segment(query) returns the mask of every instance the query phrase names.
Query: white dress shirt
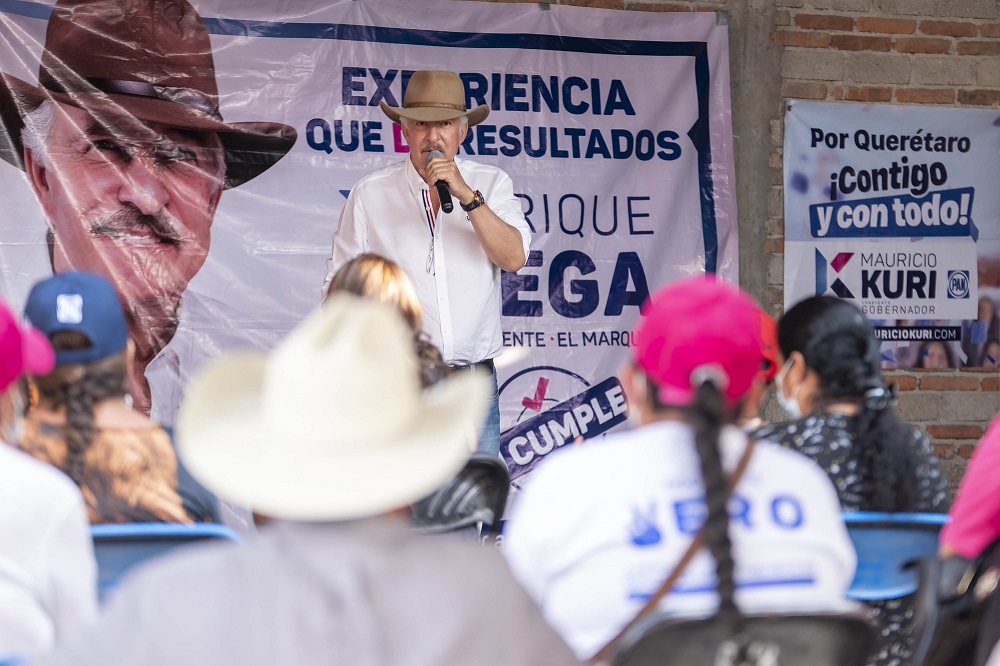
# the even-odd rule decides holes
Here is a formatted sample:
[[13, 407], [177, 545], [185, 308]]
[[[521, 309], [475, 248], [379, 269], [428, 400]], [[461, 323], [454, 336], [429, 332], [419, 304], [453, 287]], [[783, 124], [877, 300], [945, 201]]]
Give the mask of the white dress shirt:
[[[704, 516], [704, 491], [691, 428], [685, 423], [661, 422], [576, 447], [563, 449], [545, 460], [520, 492], [505, 533], [503, 550], [516, 576], [543, 609], [543, 614], [582, 659], [591, 657], [625, 625], [666, 578], [689, 545]], [[766, 442], [758, 442], [729, 504], [738, 606], [747, 611], [840, 611], [858, 608], [844, 596], [856, 568], [856, 555], [843, 522], [837, 492], [821, 468], [805, 456]], [[704, 548], [691, 562], [671, 592], [661, 602], [660, 609], [686, 617], [711, 615], [718, 607], [713, 558]], [[721, 453], [725, 469], [734, 470], [745, 446], [746, 435], [730, 426], [722, 438]]]
[[[366, 176], [355, 185], [341, 214], [324, 285], [324, 293], [335, 272], [346, 262], [361, 253], [372, 252], [397, 262], [410, 277], [423, 310], [423, 329], [448, 362], [458, 364], [474, 363], [499, 356], [502, 348], [500, 317], [501, 295], [501, 270], [491, 261], [483, 248], [467, 214], [456, 202], [452, 213], [433, 216], [428, 187], [408, 158]], [[471, 188], [482, 192], [486, 203], [497, 216], [520, 232], [526, 258], [529, 250], [530, 231], [508, 175], [498, 168], [456, 158], [462, 177]]]

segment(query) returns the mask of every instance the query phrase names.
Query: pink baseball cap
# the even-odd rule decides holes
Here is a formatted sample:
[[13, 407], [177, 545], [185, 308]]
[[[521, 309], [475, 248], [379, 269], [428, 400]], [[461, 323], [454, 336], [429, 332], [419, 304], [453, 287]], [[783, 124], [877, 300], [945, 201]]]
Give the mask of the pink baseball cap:
[[763, 362], [760, 310], [752, 299], [736, 287], [712, 276], [700, 276], [676, 281], [658, 290], [645, 305], [640, 319], [633, 333], [633, 353], [636, 361], [653, 383], [659, 387], [658, 398], [664, 405], [687, 405], [693, 402], [697, 386], [710, 378], [732, 403], [745, 394], [760, 371]]
[[46, 336], [32, 327], [20, 325], [6, 303], [0, 300], [0, 391], [4, 390], [24, 373], [37, 374], [47, 374], [54, 366], [54, 352]]

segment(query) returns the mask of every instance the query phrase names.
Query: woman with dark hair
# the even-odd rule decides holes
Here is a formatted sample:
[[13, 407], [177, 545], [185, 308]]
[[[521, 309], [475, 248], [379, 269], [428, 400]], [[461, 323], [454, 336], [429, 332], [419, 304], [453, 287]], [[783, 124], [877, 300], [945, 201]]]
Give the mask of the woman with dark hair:
[[18, 445], [23, 451], [62, 470], [81, 488], [91, 523], [146, 522], [189, 522], [212, 517], [189, 514], [178, 490], [178, 463], [168, 434], [148, 417], [132, 409], [127, 400], [128, 340], [124, 315], [113, 286], [100, 276], [79, 272], [66, 272], [37, 283], [29, 294], [25, 316], [48, 337], [55, 352], [56, 367], [48, 374], [31, 376], [39, 401], [25, 417], [24, 431]]
[[[633, 334], [633, 357], [622, 373], [630, 418], [639, 424], [634, 430], [564, 448], [543, 460], [516, 497], [503, 548], [516, 576], [542, 608], [545, 616], [581, 658], [591, 658], [623, 628], [670, 574], [704, 521], [706, 542], [657, 609], [682, 616], [713, 615], [735, 632], [741, 627], [741, 611], [840, 610], [848, 607], [843, 596], [854, 572], [856, 558], [841, 517], [836, 492], [819, 467], [805, 457], [767, 442], [752, 444], [735, 424], [741, 401], [763, 377], [759, 311], [751, 299], [737, 289], [714, 279], [692, 278], [669, 285], [654, 294]], [[525, 465], [546, 452], [524, 437], [510, 441]], [[731, 496], [727, 498], [727, 481], [747, 453], [749, 461]], [[613, 413], [624, 404], [621, 393], [611, 389], [601, 412]], [[569, 411], [562, 427], [579, 427]], [[550, 418], [549, 433], [561, 424]]]
[[777, 398], [793, 420], [759, 429], [756, 436], [778, 442], [812, 457], [826, 470], [837, 487], [844, 510], [895, 511], [942, 511], [946, 501], [946, 480], [925, 433], [901, 421], [894, 412], [894, 389], [886, 386], [881, 375], [879, 344], [867, 319], [856, 307], [841, 299], [822, 296], [803, 300], [783, 315], [777, 324], [781, 369], [775, 377]]
[[[808, 455], [825, 470], [836, 487], [844, 510], [903, 512], [943, 511], [946, 507], [946, 481], [926, 434], [900, 420], [894, 412], [895, 388], [886, 386], [881, 375], [879, 345], [870, 323], [856, 307], [841, 299], [822, 296], [805, 299], [788, 310], [777, 323], [781, 368], [775, 379], [776, 396], [793, 421], [767, 426], [757, 431], [755, 435]], [[875, 605], [884, 632], [875, 664], [905, 664], [909, 656], [906, 638], [912, 625], [912, 605], [902, 599]]]
[[956, 358], [954, 352], [950, 346], [944, 342], [940, 341], [925, 341], [920, 344], [918, 350], [916, 360], [913, 367], [923, 369], [945, 369], [958, 367]]

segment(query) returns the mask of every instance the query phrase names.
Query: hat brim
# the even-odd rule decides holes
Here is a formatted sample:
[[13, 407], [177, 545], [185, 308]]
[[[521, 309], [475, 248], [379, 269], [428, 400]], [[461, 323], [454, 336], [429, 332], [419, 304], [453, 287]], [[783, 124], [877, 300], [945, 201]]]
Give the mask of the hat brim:
[[[424, 394], [417, 418], [391, 441], [371, 441], [359, 447], [340, 447], [324, 443], [336, 440], [337, 433], [317, 433], [317, 438], [305, 443], [301, 436], [282, 431], [265, 418], [262, 397], [267, 357], [259, 353], [243, 353], [215, 363], [189, 385], [177, 424], [178, 452], [192, 474], [219, 497], [273, 517], [310, 521], [346, 520], [376, 515], [405, 506], [429, 494], [458, 472], [471, 453], [469, 443], [478, 431], [489, 399], [481, 385], [483, 379], [472, 373], [456, 374]], [[344, 420], [357, 417], [344, 413]]]
[[479, 124], [487, 118], [490, 112], [489, 107], [483, 104], [469, 111], [464, 112], [452, 109], [437, 107], [416, 107], [410, 108], [389, 106], [383, 101], [379, 101], [380, 108], [393, 122], [400, 123], [400, 116], [419, 121], [432, 122], [455, 119], [464, 116], [468, 117], [468, 125], [473, 126]]
[[296, 141], [297, 133], [293, 127], [281, 123], [263, 122], [247, 122], [227, 123], [185, 104], [154, 98], [115, 93], [69, 93], [53, 92], [0, 72], [0, 115], [4, 131], [0, 139], [0, 159], [24, 170], [21, 134], [24, 127], [23, 114], [47, 99], [86, 110], [98, 115], [112, 117], [131, 116], [143, 122], [153, 122], [175, 128], [196, 131], [213, 131], [218, 134], [223, 145], [226, 168], [226, 188], [236, 187], [263, 173], [288, 153]]

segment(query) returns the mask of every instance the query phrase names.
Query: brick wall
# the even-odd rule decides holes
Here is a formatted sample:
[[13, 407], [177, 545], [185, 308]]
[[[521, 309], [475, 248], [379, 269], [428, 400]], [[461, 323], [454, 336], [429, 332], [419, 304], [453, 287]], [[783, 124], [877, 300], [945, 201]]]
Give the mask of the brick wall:
[[[1000, 4], [995, 0], [964, 0], [955, 3], [932, 0], [775, 0], [771, 40], [781, 48], [781, 96], [795, 99], [941, 105], [955, 107], [1000, 107]], [[900, 414], [905, 418], [924, 427], [933, 440], [954, 489], [983, 430], [1000, 407], [1000, 372], [963, 369], [943, 372], [915, 370], [891, 372], [887, 376], [901, 387]], [[784, 196], [780, 186], [782, 110], [779, 103], [773, 122], [771, 165], [776, 176], [770, 197], [777, 202]], [[782, 252], [782, 212], [774, 206], [763, 251]], [[771, 274], [772, 286], [777, 287], [782, 276]]]
[[921, 15], [930, 8], [924, 2], [890, 2], [886, 0], [844, 0], [837, 2], [779, 0], [778, 4], [795, 6], [775, 8], [772, 41], [785, 47], [782, 59], [783, 94], [790, 98], [962, 106], [1000, 106], [1000, 18], [995, 0], [969, 0], [959, 3], [937, 3], [963, 15]]
[[[731, 0], [727, 2], [608, 0], [564, 0], [558, 4], [645, 11], [729, 11], [729, 21], [741, 255], [741, 284], [777, 315], [783, 305], [783, 223], [782, 154], [784, 101], [790, 99], [944, 105], [956, 107], [1000, 108], [1000, 2], [996, 0]], [[900, 414], [929, 432], [954, 490], [979, 437], [1000, 406], [1000, 372], [963, 368], [947, 372], [915, 370], [889, 372], [887, 377], [901, 388]], [[769, 400], [764, 413], [777, 416], [776, 406]], [[759, 89], [774, 90], [772, 95], [759, 95]]]
[[888, 372], [886, 377], [901, 389], [899, 412], [903, 418], [924, 428], [932, 439], [937, 454], [948, 473], [951, 489], [954, 491], [978, 440], [982, 435], [990, 419], [1000, 407], [1000, 375], [995, 370], [963, 369], [956, 371], [908, 370]]

